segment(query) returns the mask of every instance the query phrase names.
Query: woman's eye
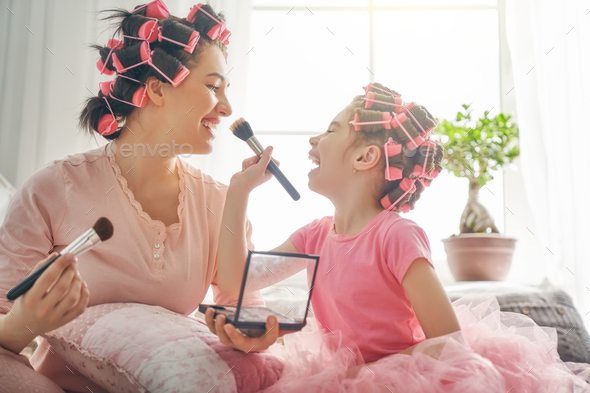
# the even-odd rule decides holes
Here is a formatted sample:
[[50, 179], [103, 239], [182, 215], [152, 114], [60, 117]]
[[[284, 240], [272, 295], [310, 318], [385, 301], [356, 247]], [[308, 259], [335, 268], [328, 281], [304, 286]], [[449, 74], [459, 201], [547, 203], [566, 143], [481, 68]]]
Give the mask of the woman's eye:
[[220, 88], [219, 87], [214, 85], [210, 85], [206, 86], [211, 90], [216, 91]]
[[327, 131], [326, 132], [326, 133], [330, 133], [334, 132], [329, 130]]

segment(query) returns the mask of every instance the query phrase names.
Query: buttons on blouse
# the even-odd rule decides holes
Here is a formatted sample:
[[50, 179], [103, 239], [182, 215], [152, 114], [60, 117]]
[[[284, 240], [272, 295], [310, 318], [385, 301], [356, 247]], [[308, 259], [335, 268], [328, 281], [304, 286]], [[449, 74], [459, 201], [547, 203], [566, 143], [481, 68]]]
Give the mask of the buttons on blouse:
[[159, 259], [160, 255], [159, 254], [155, 254], [154, 257], [155, 259]]
[[521, 311], [523, 314], [528, 315], [530, 314], [530, 309], [527, 307], [523, 307]]
[[558, 306], [557, 311], [558, 313], [562, 315], [565, 314], [565, 310], [563, 308], [559, 307]]
[[161, 248], [160, 247], [159, 243], [156, 243], [154, 247], [157, 249]]

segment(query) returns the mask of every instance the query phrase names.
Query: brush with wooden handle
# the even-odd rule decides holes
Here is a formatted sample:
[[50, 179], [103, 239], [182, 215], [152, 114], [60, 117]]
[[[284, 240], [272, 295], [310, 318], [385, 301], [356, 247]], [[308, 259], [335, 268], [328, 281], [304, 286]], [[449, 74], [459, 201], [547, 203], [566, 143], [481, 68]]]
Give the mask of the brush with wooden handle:
[[[246, 142], [255, 153], [260, 157], [265, 149], [262, 146], [254, 135], [252, 129], [247, 121], [243, 118], [238, 118], [230, 127], [230, 129], [236, 137]], [[300, 195], [297, 191], [281, 171], [271, 158], [267, 168], [275, 177], [295, 201], [300, 200]]]
[[111, 221], [104, 217], [100, 217], [91, 229], [89, 229], [66, 247], [56, 256], [48, 261], [43, 266], [13, 288], [6, 294], [7, 299], [13, 301], [28, 291], [45, 270], [56, 260], [62, 255], [70, 252], [76, 256], [81, 254], [103, 241], [107, 240], [113, 236], [113, 227]]

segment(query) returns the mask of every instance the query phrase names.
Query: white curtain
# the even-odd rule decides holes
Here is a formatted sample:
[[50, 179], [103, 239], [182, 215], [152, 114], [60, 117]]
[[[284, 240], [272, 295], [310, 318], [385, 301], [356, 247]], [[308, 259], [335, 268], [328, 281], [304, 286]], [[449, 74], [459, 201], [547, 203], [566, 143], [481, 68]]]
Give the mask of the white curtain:
[[[80, 131], [77, 122], [84, 100], [98, 92], [98, 83], [113, 78], [99, 74], [95, 65], [99, 55], [87, 46], [94, 43], [105, 45], [112, 32], [105, 23], [97, 21], [97, 11], [108, 8], [121, 7], [130, 9], [139, 4], [144, 4], [149, 0], [106, 0], [94, 1], [64, 0], [0, 0], [0, 172], [17, 188], [36, 170], [49, 161], [97, 147], [107, 142], [101, 137], [90, 137]], [[228, 62], [231, 80], [230, 99], [234, 109], [234, 118], [243, 114], [245, 95], [246, 55], [249, 38], [251, 1], [224, 0], [210, 2], [215, 10], [225, 12], [228, 27], [231, 31]], [[187, 160], [219, 181], [227, 182], [233, 173], [241, 168], [241, 161], [244, 157], [243, 143], [227, 131], [230, 119], [223, 122], [212, 154]], [[185, 16], [197, 0], [165, 0], [170, 12], [177, 16]]]
[[573, 298], [587, 328], [590, 328], [590, 269], [590, 254], [588, 248], [590, 240], [590, 190], [588, 166], [590, 123], [590, 2], [579, 0], [507, 0], [507, 35], [514, 72], [514, 89], [520, 133], [521, 159], [525, 190], [534, 216], [537, 232], [542, 249], [543, 260], [531, 262], [531, 269], [544, 269], [546, 276], [553, 284], [569, 293]]

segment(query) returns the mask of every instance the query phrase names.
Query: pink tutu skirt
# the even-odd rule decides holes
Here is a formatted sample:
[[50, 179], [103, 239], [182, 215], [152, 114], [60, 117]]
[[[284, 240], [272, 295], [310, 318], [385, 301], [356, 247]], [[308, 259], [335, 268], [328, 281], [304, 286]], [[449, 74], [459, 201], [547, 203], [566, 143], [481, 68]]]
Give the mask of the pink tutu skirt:
[[[358, 348], [339, 335], [337, 331], [325, 333], [313, 321], [304, 331], [284, 336], [284, 345], [276, 344], [268, 350], [283, 360], [285, 367], [279, 382], [263, 392], [302, 392], [306, 393], [325, 392], [491, 392], [511, 393], [524, 392], [546, 392], [551, 393], [590, 392], [590, 364], [566, 362], [560, 360], [557, 350], [557, 334], [555, 329], [539, 326], [527, 316], [509, 312], [502, 312], [495, 297], [470, 293], [452, 303], [462, 330], [448, 335], [425, 340], [416, 346], [412, 355], [400, 354], [389, 355], [372, 364], [364, 366]], [[358, 373], [354, 378], [347, 370], [359, 366]]]

